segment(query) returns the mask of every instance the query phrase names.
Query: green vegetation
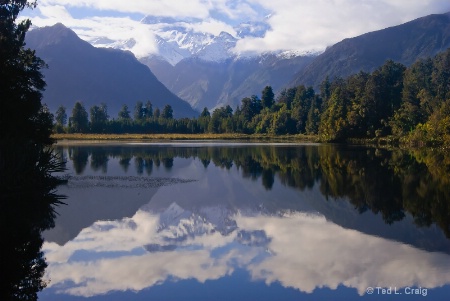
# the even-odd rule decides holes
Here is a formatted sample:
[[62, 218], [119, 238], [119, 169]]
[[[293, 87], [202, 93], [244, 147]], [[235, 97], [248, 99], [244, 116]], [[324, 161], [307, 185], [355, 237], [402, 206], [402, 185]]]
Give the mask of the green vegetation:
[[65, 111], [63, 107], [58, 108], [55, 131], [61, 133], [125, 133], [160, 134], [164, 133], [193, 134], [262, 134], [275, 136], [280, 135], [316, 135], [320, 141], [333, 142], [374, 140], [420, 146], [428, 145], [450, 147], [450, 49], [432, 59], [421, 60], [407, 68], [401, 64], [389, 61], [372, 73], [361, 72], [345, 79], [336, 78], [331, 81], [327, 78], [322, 82], [319, 94], [311, 87], [300, 86], [284, 90], [275, 98], [271, 86], [266, 86], [261, 93], [261, 98], [255, 95], [242, 99], [241, 104], [234, 110], [229, 106], [215, 109], [211, 114], [206, 107], [198, 118], [188, 118], [174, 119], [171, 105], [166, 105], [161, 112], [157, 107], [154, 111], [151, 102], [147, 102], [145, 107], [141, 101], [136, 104], [132, 118], [128, 107], [124, 105], [117, 118], [110, 121], [105, 104], [90, 108], [90, 122], [86, 110], [80, 102], [76, 103], [69, 121], [68, 127], [64, 127]]

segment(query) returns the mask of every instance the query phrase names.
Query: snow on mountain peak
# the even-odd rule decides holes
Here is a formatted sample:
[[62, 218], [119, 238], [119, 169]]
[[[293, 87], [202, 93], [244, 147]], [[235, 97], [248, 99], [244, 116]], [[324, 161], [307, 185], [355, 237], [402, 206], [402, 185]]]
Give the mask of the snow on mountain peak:
[[[202, 20], [193, 18], [181, 19], [177, 19], [170, 17], [147, 16], [141, 20], [141, 23], [149, 26], [154, 35], [154, 51], [150, 51], [149, 57], [156, 56], [174, 65], [184, 59], [192, 57], [207, 61], [220, 62], [238, 57], [253, 57], [259, 55], [256, 53], [236, 53], [235, 48], [239, 39], [252, 38], [259, 38], [264, 37], [267, 31], [271, 29], [266, 19], [262, 21], [254, 22], [244, 22], [233, 27], [233, 34], [222, 30], [217, 36], [211, 33], [198, 31], [195, 25], [202, 22]], [[115, 48], [134, 52], [139, 45], [138, 41], [134, 38], [118, 41], [114, 41], [100, 37], [90, 41], [94, 46]], [[284, 58], [288, 58], [306, 54], [293, 51], [287, 51], [276, 54]]]

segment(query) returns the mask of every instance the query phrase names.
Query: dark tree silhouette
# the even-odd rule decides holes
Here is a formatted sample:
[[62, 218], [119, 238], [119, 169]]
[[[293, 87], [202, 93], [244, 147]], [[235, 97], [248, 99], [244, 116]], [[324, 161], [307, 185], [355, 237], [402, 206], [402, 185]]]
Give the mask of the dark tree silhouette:
[[173, 118], [173, 110], [171, 106], [170, 105], [166, 105], [163, 109], [163, 111], [161, 113], [161, 117], [166, 118], [164, 119], [169, 119]]
[[30, 20], [16, 22], [21, 10], [36, 5], [27, 1], [1, 0], [0, 5], [0, 100], [2, 109], [0, 111], [0, 220], [0, 234], [3, 240], [1, 258], [0, 300], [36, 300], [38, 292], [47, 285], [42, 279], [46, 265], [41, 249], [43, 241], [41, 231], [54, 226], [54, 205], [61, 203], [60, 198], [53, 192], [59, 182], [51, 173], [62, 169], [62, 164], [56, 160], [49, 147], [53, 142], [50, 136], [53, 125], [53, 117], [41, 103], [42, 94], [45, 84], [41, 70], [46, 64], [36, 56], [34, 51], [25, 48], [25, 35], [31, 24]]

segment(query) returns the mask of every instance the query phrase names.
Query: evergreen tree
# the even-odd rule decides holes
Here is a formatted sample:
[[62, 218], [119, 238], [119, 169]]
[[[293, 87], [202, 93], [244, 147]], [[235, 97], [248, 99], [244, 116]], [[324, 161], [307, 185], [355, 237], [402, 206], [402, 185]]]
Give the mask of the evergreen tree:
[[145, 117], [146, 113], [146, 109], [144, 107], [142, 102], [140, 101], [139, 100], [136, 104], [134, 111], [134, 118], [135, 122], [143, 121]]
[[165, 107], [164, 107], [162, 112], [161, 113], [161, 117], [165, 119], [172, 119], [173, 117], [173, 110], [171, 106], [169, 105], [165, 105]]
[[69, 120], [69, 125], [70, 129], [72, 132], [81, 133], [85, 133], [87, 132], [89, 127], [88, 114], [85, 108], [82, 103], [78, 102], [76, 102], [72, 111], [72, 115], [70, 119]]
[[63, 125], [64, 127], [67, 121], [67, 119], [66, 108], [63, 106], [59, 106], [55, 114], [55, 118], [56, 124], [62, 127]]
[[156, 108], [153, 113], [154, 118], [157, 119], [160, 117], [161, 113], [159, 108]]
[[55, 127], [55, 131], [58, 133], [63, 133], [64, 131], [64, 127], [67, 122], [67, 118], [66, 109], [64, 106], [59, 106], [55, 114], [55, 123], [56, 121]]
[[262, 94], [261, 101], [263, 109], [264, 108], [271, 109], [274, 103], [274, 94], [271, 86], [267, 86], [263, 89]]
[[149, 101], [147, 101], [145, 108], [145, 118], [148, 120], [152, 118], [153, 116], [153, 106], [151, 102]]
[[201, 117], [206, 117], [210, 116], [210, 113], [208, 109], [207, 108], [206, 106], [201, 113], [200, 116]]
[[127, 105], [125, 104], [123, 104], [121, 109], [118, 114], [119, 120], [124, 121], [131, 121], [130, 112]]
[[91, 107], [90, 112], [90, 121], [91, 131], [97, 133], [102, 133], [106, 132], [106, 128], [108, 121], [107, 104], [103, 103], [99, 106], [101, 107], [95, 105], [95, 106]]

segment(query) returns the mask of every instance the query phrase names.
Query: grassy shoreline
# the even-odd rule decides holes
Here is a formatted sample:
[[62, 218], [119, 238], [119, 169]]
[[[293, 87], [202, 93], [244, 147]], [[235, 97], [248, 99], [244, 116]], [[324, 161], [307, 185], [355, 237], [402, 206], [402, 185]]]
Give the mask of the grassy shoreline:
[[318, 142], [318, 136], [302, 135], [284, 135], [280, 136], [261, 134], [253, 134], [249, 135], [245, 134], [231, 134], [233, 133], [225, 134], [94, 134], [64, 133], [62, 134], [52, 134], [52, 138], [57, 140], [58, 142], [79, 140], [86, 141], [128, 141], [132, 140], [149, 141], [167, 141], [188, 140], [192, 141], [197, 140], [227, 140], [250, 141], [263, 141], [297, 142]]
[[[292, 135], [249, 134], [228, 133], [220, 134], [213, 134], [209, 133], [205, 134], [95, 134], [64, 133], [60, 134], [52, 134], [52, 138], [56, 140], [57, 144], [88, 143], [101, 143], [127, 141], [167, 142], [172, 141], [219, 141], [258, 142], [299, 143], [323, 143], [327, 144], [328, 142], [321, 141], [317, 135], [304, 135], [300, 134]], [[412, 145], [404, 141], [400, 138], [392, 136], [387, 137], [373, 138], [362, 139], [364, 138], [350, 138], [340, 143], [351, 145], [363, 145], [371, 147], [375, 147], [389, 149], [433, 149], [441, 151], [449, 151], [449, 147], [420, 145]]]

